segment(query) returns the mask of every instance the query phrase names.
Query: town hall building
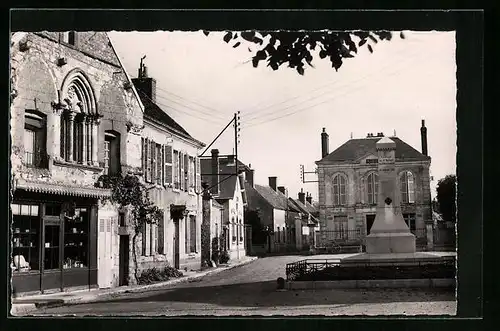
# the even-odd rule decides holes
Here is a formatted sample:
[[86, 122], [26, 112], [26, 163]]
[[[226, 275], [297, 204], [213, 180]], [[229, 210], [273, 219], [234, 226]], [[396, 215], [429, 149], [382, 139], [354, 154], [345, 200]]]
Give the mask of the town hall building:
[[[317, 246], [327, 246], [333, 242], [348, 246], [361, 247], [364, 243], [364, 239], [369, 233], [375, 219], [377, 202], [378, 180], [377, 166], [378, 162], [376, 143], [383, 137], [383, 133], [369, 134], [363, 139], [351, 139], [330, 153], [328, 147], [328, 135], [324, 127], [321, 135], [322, 159], [316, 162], [318, 168], [320, 231], [317, 235]], [[421, 133], [422, 151], [420, 152], [397, 137], [390, 137], [396, 144], [396, 167], [398, 175], [397, 181], [401, 198], [401, 210], [404, 218], [410, 229], [417, 237], [417, 246], [426, 240], [425, 223], [432, 220], [431, 211], [430, 175], [429, 170], [431, 160], [427, 151], [427, 130], [422, 119]]]

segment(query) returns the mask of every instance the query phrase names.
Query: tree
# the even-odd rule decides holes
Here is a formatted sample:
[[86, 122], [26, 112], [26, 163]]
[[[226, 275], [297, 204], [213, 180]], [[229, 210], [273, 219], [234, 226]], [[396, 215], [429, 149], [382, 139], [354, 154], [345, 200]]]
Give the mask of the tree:
[[261, 222], [260, 214], [258, 210], [253, 210], [245, 209], [244, 216], [245, 224], [250, 225], [252, 229], [252, 242], [258, 244], [265, 243], [267, 239], [267, 235], [264, 230], [264, 227]]
[[[295, 68], [300, 75], [304, 74], [306, 64], [313, 67], [313, 52], [319, 51], [318, 55], [322, 59], [328, 58], [333, 68], [337, 71], [343, 65], [343, 59], [354, 57], [360, 47], [366, 46], [370, 52], [373, 52], [373, 44], [377, 43], [381, 40], [392, 40], [392, 33], [387, 31], [376, 31], [372, 32], [360, 31], [347, 32], [337, 31], [296, 32], [282, 31], [274, 31], [270, 32], [262, 31], [251, 31], [235, 32], [227, 31], [222, 39], [227, 43], [232, 43], [233, 48], [239, 47], [244, 42], [257, 45], [261, 48], [255, 52], [248, 48], [249, 51], [255, 53], [252, 58], [253, 67], [258, 67], [260, 61], [266, 61], [268, 66], [275, 70], [286, 64], [291, 68]], [[402, 31], [399, 36], [404, 39], [404, 35]], [[206, 36], [210, 33], [206, 31], [203, 31]], [[358, 39], [357, 44], [354, 39]]]
[[439, 211], [445, 221], [456, 222], [456, 175], [447, 175], [446, 177], [439, 180], [437, 186], [437, 200], [439, 208]]

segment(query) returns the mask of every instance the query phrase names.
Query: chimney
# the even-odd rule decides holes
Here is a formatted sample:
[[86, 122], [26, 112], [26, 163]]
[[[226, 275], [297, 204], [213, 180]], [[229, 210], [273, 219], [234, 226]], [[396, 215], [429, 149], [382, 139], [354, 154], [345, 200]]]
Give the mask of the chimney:
[[278, 191], [284, 194], [285, 196], [286, 194], [285, 188], [284, 186], [281, 186], [277, 187]]
[[139, 90], [142, 92], [150, 99], [156, 104], [156, 81], [154, 78], [148, 77], [147, 68], [143, 62], [145, 55], [141, 60], [140, 66], [138, 70], [138, 78], [132, 78], [132, 82], [138, 91]]
[[303, 203], [304, 205], [305, 203], [305, 192], [304, 194], [303, 189], [301, 189], [301, 190], [298, 194], [299, 201]]
[[253, 188], [254, 186], [254, 169], [250, 169], [246, 174], [246, 180], [251, 187]]
[[422, 119], [422, 125], [420, 130], [421, 132], [421, 137], [422, 153], [423, 155], [428, 156], [427, 141], [427, 129], [425, 126], [425, 121], [426, 120]]
[[273, 176], [275, 177], [271, 177], [267, 178], [269, 179], [269, 185], [275, 192], [277, 189], [277, 177]]
[[308, 193], [307, 192], [306, 201], [310, 204], [312, 204], [312, 196]]
[[329, 136], [326, 132], [326, 128], [323, 128], [322, 131], [321, 136], [321, 140], [322, 158], [323, 158], [329, 154]]
[[212, 176], [210, 176], [211, 178], [211, 185], [209, 186], [213, 186], [210, 191], [213, 195], [218, 195], [219, 193], [219, 150], [217, 149], [212, 149], [211, 152], [212, 155], [211, 160], [211, 172]]

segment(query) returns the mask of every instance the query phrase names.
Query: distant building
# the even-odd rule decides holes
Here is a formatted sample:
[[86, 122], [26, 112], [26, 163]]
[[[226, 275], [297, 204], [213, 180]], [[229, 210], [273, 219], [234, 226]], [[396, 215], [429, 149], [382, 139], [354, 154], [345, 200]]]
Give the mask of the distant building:
[[[234, 156], [220, 155], [218, 149], [212, 149], [210, 157], [201, 159], [201, 175], [202, 181], [208, 184], [208, 189], [213, 199], [222, 206], [222, 222], [219, 229], [219, 234], [223, 236], [225, 245], [231, 259], [240, 259], [246, 255], [246, 236], [244, 214], [244, 209], [247, 202], [247, 198], [244, 185], [244, 173], [249, 170], [241, 161], [235, 160]], [[236, 171], [238, 166], [238, 176]]]
[[297, 208], [286, 196], [284, 187], [280, 187], [282, 191], [277, 187], [277, 177], [269, 177], [269, 185], [266, 186], [247, 181], [245, 185], [248, 198], [248, 209], [258, 213], [261, 224], [264, 228], [268, 237], [266, 245], [268, 246], [263, 248], [264, 252], [283, 252], [290, 248], [295, 249], [289, 245], [295, 241], [291, 240], [296, 236], [293, 232], [295, 228], [294, 221], [299, 216], [299, 212]]
[[[317, 245], [324, 245], [333, 240], [349, 245], [359, 245], [363, 243], [363, 238], [370, 233], [370, 229], [375, 219], [378, 187], [378, 177], [377, 168], [378, 158], [375, 145], [384, 135], [380, 132], [376, 135], [370, 133], [364, 139], [350, 139], [332, 152], [328, 150], [328, 135], [324, 127], [321, 135], [322, 159], [316, 162], [318, 167], [319, 193], [319, 216], [321, 228]], [[426, 242], [425, 223], [432, 222], [430, 182], [429, 171], [431, 160], [427, 152], [427, 130], [422, 119], [421, 133], [422, 151], [418, 151], [397, 137], [390, 137], [396, 144], [396, 166], [398, 174], [398, 184], [403, 216], [408, 226], [417, 237], [417, 243]]]

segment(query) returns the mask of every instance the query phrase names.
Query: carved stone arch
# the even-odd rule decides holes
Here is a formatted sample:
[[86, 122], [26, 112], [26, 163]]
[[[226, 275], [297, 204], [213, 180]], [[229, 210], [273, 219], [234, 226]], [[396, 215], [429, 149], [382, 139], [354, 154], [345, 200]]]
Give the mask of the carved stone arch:
[[75, 68], [67, 74], [63, 81], [61, 89], [61, 101], [66, 103], [66, 105], [70, 110], [87, 114], [98, 114], [97, 102], [96, 101], [95, 91], [87, 75], [79, 68]]

